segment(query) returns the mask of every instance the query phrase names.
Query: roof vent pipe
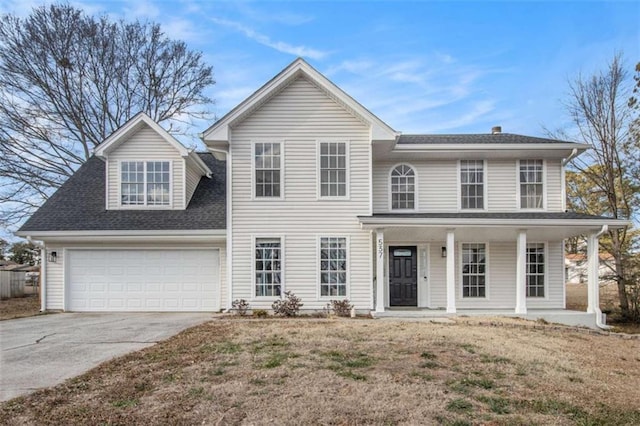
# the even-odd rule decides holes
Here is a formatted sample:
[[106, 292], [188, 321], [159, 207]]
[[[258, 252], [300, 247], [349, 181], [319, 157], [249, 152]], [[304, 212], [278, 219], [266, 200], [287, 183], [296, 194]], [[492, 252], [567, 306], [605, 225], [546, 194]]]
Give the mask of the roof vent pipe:
[[502, 133], [502, 129], [501, 126], [493, 126], [491, 130], [491, 134], [498, 134]]

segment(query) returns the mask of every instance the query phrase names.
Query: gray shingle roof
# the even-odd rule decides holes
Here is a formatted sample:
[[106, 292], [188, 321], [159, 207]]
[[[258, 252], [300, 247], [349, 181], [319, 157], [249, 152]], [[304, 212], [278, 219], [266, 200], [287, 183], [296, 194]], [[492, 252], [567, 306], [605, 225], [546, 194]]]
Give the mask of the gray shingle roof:
[[497, 133], [495, 134], [452, 134], [430, 135], [409, 134], [399, 136], [397, 144], [543, 144], [572, 143], [565, 141], [535, 137], [506, 133]]
[[461, 212], [457, 213], [453, 213], [380, 213], [369, 216], [358, 216], [359, 219], [370, 218], [400, 218], [434, 219], [494, 219], [517, 220], [534, 220], [538, 219], [551, 220], [556, 220], [560, 219], [571, 220], [579, 219], [586, 220], [611, 220], [614, 218], [584, 214], [573, 212]]
[[45, 231], [121, 230], [197, 230], [226, 229], [226, 163], [215, 159], [210, 153], [199, 153], [200, 157], [212, 171], [212, 179], [203, 176], [186, 210], [105, 210], [105, 163], [97, 157], [92, 157], [75, 172], [31, 217], [18, 232]]

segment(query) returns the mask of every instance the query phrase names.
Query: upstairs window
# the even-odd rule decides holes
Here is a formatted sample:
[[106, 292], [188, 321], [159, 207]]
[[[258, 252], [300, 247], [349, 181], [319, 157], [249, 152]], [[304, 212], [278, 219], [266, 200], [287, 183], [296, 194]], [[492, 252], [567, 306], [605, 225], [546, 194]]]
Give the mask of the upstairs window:
[[126, 161], [121, 163], [121, 205], [126, 206], [166, 206], [170, 205], [170, 161]]
[[520, 160], [519, 170], [520, 192], [520, 208], [525, 209], [543, 209], [543, 160]]
[[480, 160], [462, 160], [460, 163], [461, 200], [461, 209], [484, 209], [484, 161]]
[[324, 198], [339, 197], [347, 197], [347, 144], [344, 142], [319, 142], [320, 151], [319, 166], [320, 197]]
[[255, 197], [260, 198], [266, 198], [270, 197], [281, 198], [281, 189], [282, 185], [281, 174], [281, 148], [280, 143], [255, 143], [254, 148]]
[[398, 209], [415, 209], [415, 172], [410, 166], [402, 164], [394, 168], [391, 173], [391, 207], [393, 210]]

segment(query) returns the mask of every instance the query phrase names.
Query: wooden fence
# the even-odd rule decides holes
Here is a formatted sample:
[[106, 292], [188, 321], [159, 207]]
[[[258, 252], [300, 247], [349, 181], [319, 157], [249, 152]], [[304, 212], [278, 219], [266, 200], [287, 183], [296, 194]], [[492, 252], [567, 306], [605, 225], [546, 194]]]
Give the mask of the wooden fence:
[[25, 287], [25, 272], [15, 271], [0, 271], [0, 299], [5, 299], [23, 296]]

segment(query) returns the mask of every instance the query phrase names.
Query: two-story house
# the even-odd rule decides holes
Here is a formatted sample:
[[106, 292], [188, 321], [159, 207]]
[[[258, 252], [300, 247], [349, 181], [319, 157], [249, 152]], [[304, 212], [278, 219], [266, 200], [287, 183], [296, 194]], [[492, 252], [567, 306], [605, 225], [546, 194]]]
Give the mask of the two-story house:
[[[494, 312], [592, 325], [600, 322], [597, 288], [598, 237], [609, 228], [627, 226], [625, 221], [565, 212], [564, 168], [569, 160], [587, 149], [586, 145], [504, 133], [497, 127], [487, 134], [443, 135], [404, 135], [394, 130], [305, 62], [299, 58], [201, 134], [209, 153], [192, 153], [142, 113], [136, 116], [99, 146], [88, 162], [26, 222], [18, 234], [43, 242], [44, 309], [136, 311], [227, 310], [235, 299], [247, 299], [253, 308], [267, 309], [288, 290], [303, 299], [305, 309], [320, 310], [331, 300], [348, 298], [359, 311], [374, 311], [377, 315], [407, 309], [425, 313]], [[589, 234], [590, 289], [588, 314], [569, 317], [565, 313], [563, 239], [573, 236]]]

